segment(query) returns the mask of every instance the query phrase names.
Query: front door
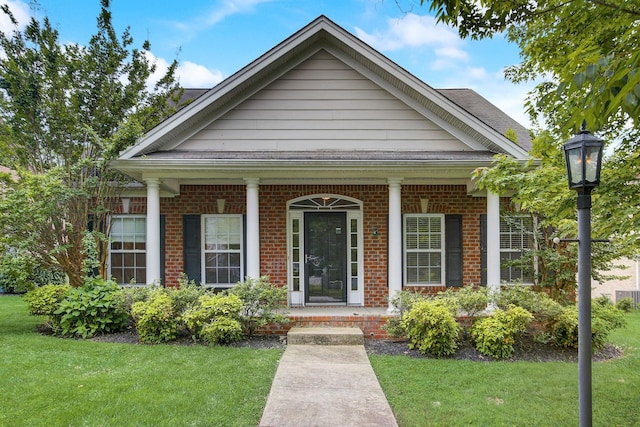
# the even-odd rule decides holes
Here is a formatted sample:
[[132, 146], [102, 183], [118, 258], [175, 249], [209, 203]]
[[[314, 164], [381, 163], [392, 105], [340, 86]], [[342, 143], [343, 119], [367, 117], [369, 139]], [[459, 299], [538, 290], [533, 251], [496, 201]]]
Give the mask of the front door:
[[347, 303], [347, 278], [346, 274], [347, 256], [347, 245], [346, 212], [307, 212], [304, 219], [305, 235], [305, 303], [317, 303], [334, 304]]

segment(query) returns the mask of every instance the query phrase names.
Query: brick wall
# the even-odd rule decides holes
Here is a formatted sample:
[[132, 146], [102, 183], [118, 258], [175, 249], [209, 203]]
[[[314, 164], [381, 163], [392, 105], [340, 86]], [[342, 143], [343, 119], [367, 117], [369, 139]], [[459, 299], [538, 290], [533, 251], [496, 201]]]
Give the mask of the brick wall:
[[[286, 252], [286, 204], [288, 200], [304, 196], [327, 193], [351, 197], [363, 201], [364, 262], [364, 294], [365, 306], [382, 307], [387, 305], [388, 292], [387, 281], [387, 241], [388, 187], [384, 185], [295, 185], [291, 186], [261, 185], [259, 190], [260, 204], [261, 273], [270, 276], [273, 283], [285, 286], [287, 275]], [[161, 198], [161, 214], [165, 216], [165, 274], [167, 286], [175, 286], [183, 269], [182, 214], [217, 214], [217, 199], [225, 199], [225, 213], [245, 214], [246, 189], [244, 185], [183, 185], [179, 196], [172, 198]], [[402, 213], [421, 213], [420, 199], [429, 199], [427, 213], [458, 214], [463, 217], [463, 284], [480, 283], [480, 214], [486, 213], [486, 198], [467, 196], [465, 185], [402, 185]], [[132, 198], [131, 213], [145, 213], [145, 198]], [[429, 287], [428, 291], [434, 292], [440, 289]], [[373, 232], [374, 228], [378, 230], [377, 235]]]

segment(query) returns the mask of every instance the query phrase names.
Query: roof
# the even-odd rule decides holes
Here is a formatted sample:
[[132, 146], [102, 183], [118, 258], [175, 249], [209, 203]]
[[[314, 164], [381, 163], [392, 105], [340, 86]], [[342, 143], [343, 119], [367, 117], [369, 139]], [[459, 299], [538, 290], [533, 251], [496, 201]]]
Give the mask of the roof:
[[472, 114], [498, 132], [504, 135], [508, 129], [514, 130], [518, 136], [518, 144], [528, 151], [531, 149], [531, 138], [528, 130], [515, 120], [486, 99], [471, 89], [461, 88], [455, 89], [438, 89], [438, 92], [442, 94]]

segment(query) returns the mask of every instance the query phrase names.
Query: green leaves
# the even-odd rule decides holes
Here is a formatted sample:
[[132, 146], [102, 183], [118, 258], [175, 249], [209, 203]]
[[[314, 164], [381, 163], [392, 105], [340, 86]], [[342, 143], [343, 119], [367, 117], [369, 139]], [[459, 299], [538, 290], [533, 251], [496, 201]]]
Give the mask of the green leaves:
[[[46, 264], [55, 264], [66, 272], [73, 286], [81, 286], [83, 262], [88, 252], [82, 252], [84, 231], [91, 216], [95, 224], [106, 223], [120, 190], [117, 184], [124, 179], [108, 169], [109, 164], [120, 152], [135, 142], [139, 136], [173, 111], [168, 102], [177, 91], [174, 63], [152, 91], [148, 88], [149, 80], [156, 67], [145, 54], [150, 47], [148, 42], [143, 43], [142, 49], [133, 48], [133, 40], [127, 27], [119, 36], [114, 29], [108, 0], [102, 0], [95, 33], [87, 43], [60, 43], [57, 31], [46, 17], [40, 21], [32, 18], [23, 31], [0, 32], [0, 86], [4, 90], [0, 97], [0, 163], [17, 170], [29, 170], [33, 177], [24, 172], [18, 181], [10, 186], [5, 193], [14, 203], [0, 202], [2, 237], [10, 238], [14, 245], [28, 247]], [[106, 254], [106, 239], [94, 235], [98, 253]], [[8, 6], [1, 10], [15, 23]], [[106, 259], [103, 255], [99, 260], [102, 273]]]

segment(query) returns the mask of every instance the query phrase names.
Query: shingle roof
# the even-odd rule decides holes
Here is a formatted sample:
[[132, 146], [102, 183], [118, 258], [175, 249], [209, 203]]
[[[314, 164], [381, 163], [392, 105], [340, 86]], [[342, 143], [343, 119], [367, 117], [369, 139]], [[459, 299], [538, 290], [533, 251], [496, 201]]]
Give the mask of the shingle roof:
[[437, 91], [455, 103], [498, 132], [504, 135], [508, 129], [514, 130], [518, 136], [518, 144], [528, 152], [531, 147], [531, 138], [528, 130], [523, 126], [486, 99], [471, 89], [460, 88], [458, 89], [437, 89]]

